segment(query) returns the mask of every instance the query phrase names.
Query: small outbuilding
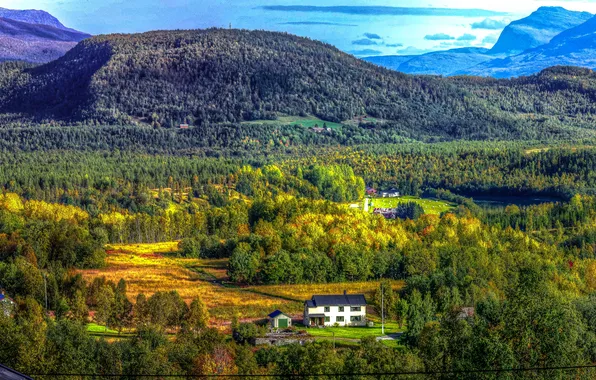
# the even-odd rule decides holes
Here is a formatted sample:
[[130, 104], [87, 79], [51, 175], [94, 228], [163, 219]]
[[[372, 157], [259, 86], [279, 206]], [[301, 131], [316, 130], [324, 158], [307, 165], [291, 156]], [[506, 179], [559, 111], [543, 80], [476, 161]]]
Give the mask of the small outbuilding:
[[277, 310], [272, 313], [268, 315], [269, 325], [270, 327], [275, 329], [280, 328], [287, 328], [292, 326], [292, 321], [291, 317], [284, 313], [279, 310]]

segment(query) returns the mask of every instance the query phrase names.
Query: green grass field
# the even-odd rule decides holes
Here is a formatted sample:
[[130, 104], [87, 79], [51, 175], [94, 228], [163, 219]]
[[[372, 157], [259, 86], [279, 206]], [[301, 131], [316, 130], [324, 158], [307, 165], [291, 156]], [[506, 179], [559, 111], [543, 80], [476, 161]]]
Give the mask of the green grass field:
[[312, 116], [307, 117], [285, 116], [281, 116], [276, 120], [258, 120], [241, 123], [244, 124], [256, 124], [279, 125], [300, 125], [306, 128], [312, 128], [317, 126], [322, 128], [326, 123], [327, 128], [338, 129], [342, 127], [341, 124], [323, 120], [319, 118]]
[[369, 204], [369, 212], [373, 212], [375, 208], [395, 208], [399, 203], [416, 202], [424, 209], [426, 214], [434, 214], [438, 215], [454, 208], [456, 206], [446, 201], [434, 199], [427, 199], [410, 196], [404, 196], [397, 198], [372, 198]]
[[[337, 327], [315, 328], [299, 328], [304, 330], [314, 337], [326, 337], [331, 338], [335, 335], [336, 338], [349, 339], [361, 339], [367, 337], [379, 337], [383, 336], [380, 323], [376, 322], [375, 323], [374, 327]], [[385, 335], [398, 333], [404, 331], [396, 324], [398, 323], [390, 322], [385, 324]]]

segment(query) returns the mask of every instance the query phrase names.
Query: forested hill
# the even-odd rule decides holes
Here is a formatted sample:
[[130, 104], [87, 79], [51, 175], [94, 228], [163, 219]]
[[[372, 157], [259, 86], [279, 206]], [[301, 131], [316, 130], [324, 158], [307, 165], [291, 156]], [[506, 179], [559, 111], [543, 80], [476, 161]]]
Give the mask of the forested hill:
[[286, 34], [270, 32], [212, 29], [192, 31], [164, 31], [130, 35], [113, 35], [94, 37], [81, 42], [63, 57], [46, 65], [35, 67], [13, 64], [0, 65], [0, 119], [4, 124], [54, 122], [65, 124], [150, 124], [157, 127], [170, 127], [182, 122], [204, 127], [218, 123], [236, 123], [249, 120], [272, 119], [278, 114], [298, 115], [314, 115], [324, 120], [340, 122], [364, 114], [388, 121], [387, 125], [399, 134], [406, 130], [410, 135], [468, 139], [594, 136], [592, 114], [596, 114], [596, 76], [592, 71], [567, 68], [546, 71], [536, 76], [512, 81], [472, 78], [449, 78], [410, 76], [387, 70], [359, 60], [326, 44]]

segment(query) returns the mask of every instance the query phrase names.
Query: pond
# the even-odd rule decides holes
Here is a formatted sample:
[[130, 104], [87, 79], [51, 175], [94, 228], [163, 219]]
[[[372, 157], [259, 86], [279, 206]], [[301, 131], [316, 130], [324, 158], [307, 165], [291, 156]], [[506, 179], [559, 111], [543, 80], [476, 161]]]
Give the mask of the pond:
[[482, 207], [494, 208], [499, 207], [505, 207], [509, 205], [525, 206], [536, 205], [546, 203], [550, 203], [563, 202], [563, 199], [551, 196], [529, 195], [524, 196], [516, 195], [476, 195], [474, 196], [468, 196], [474, 199], [475, 203]]

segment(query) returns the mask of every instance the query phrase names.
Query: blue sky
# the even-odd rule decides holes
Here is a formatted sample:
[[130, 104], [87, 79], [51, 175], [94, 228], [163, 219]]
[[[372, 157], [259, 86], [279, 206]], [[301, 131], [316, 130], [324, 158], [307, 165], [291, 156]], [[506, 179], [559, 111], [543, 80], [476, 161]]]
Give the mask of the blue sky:
[[[93, 34], [141, 32], [158, 29], [184, 29], [231, 26], [238, 28], [284, 31], [330, 43], [345, 51], [358, 55], [417, 54], [430, 51], [469, 46], [490, 47], [495, 42], [503, 28], [509, 21], [524, 17], [543, 5], [563, 6], [568, 9], [596, 12], [596, 0], [573, 1], [521, 0], [480, 1], [476, 0], [431, 0], [423, 3], [418, 0], [76, 0], [0, 0], [0, 7], [16, 9], [43, 9], [58, 17], [65, 25]], [[329, 12], [316, 8], [298, 9], [285, 7], [296, 5], [325, 7], [352, 6], [367, 7]], [[370, 6], [401, 7], [406, 9], [383, 12], [371, 11]], [[439, 11], [413, 8], [432, 8], [443, 9]], [[480, 9], [483, 11], [469, 11], [465, 9]]]

